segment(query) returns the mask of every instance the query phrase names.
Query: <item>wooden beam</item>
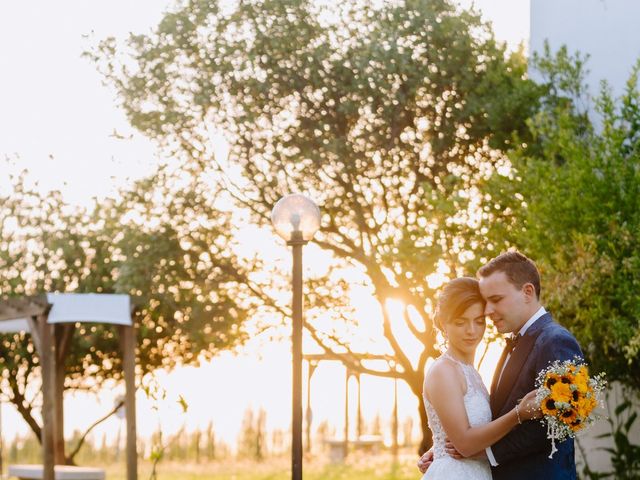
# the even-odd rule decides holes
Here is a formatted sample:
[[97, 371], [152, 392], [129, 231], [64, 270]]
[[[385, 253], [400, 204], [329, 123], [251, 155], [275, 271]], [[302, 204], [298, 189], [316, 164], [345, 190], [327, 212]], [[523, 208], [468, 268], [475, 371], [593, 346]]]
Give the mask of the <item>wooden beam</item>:
[[41, 335], [41, 327], [38, 320], [37, 316], [32, 317], [27, 318], [29, 326], [31, 336], [38, 355], [40, 355], [43, 350], [42, 348]]
[[354, 354], [348, 353], [322, 353], [320, 354], [304, 354], [303, 356], [304, 360], [317, 362], [322, 361], [338, 361], [345, 362], [343, 361], [364, 360], [381, 360], [389, 362], [394, 360], [394, 357], [387, 355], [371, 354], [363, 353], [365, 354], [355, 353]]
[[37, 296], [15, 297], [5, 298], [0, 300], [0, 321], [7, 320], [14, 320], [20, 318], [27, 318], [47, 314], [50, 307], [44, 295], [39, 295]]

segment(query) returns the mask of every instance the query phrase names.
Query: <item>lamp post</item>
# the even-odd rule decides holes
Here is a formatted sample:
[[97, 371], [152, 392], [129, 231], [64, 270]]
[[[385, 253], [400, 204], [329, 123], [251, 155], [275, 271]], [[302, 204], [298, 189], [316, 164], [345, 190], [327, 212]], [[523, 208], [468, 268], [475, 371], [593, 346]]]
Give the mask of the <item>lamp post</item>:
[[292, 480], [302, 480], [302, 344], [302, 333], [303, 325], [302, 312], [303, 308], [302, 275], [302, 247], [312, 239], [320, 224], [320, 211], [314, 202], [301, 194], [292, 194], [284, 197], [277, 202], [272, 211], [271, 220], [276, 231], [292, 248], [293, 259], [292, 280], [292, 361], [293, 384], [292, 395]]

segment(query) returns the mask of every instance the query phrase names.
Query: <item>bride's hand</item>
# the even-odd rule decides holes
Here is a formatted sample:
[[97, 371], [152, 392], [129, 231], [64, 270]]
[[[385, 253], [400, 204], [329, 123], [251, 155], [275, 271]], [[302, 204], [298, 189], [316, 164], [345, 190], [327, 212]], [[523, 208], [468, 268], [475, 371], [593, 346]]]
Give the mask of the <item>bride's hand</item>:
[[433, 449], [431, 448], [421, 456], [417, 463], [418, 469], [419, 467], [420, 472], [424, 474], [430, 466], [433, 461]]
[[536, 399], [537, 390], [532, 390], [521, 400], [518, 406], [518, 411], [520, 418], [522, 421], [534, 419], [542, 417], [542, 413], [538, 402]]

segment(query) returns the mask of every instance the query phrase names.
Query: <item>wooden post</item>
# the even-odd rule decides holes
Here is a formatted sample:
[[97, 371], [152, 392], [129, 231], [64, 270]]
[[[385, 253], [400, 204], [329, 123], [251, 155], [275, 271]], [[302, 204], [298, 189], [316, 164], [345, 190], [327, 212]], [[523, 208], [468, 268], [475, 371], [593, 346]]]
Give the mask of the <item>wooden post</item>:
[[318, 365], [310, 360], [307, 360], [307, 397], [306, 420], [306, 451], [308, 455], [311, 450], [311, 429], [312, 419], [311, 396], [311, 380], [314, 372], [317, 366]]
[[123, 368], [126, 388], [125, 395], [125, 408], [127, 429], [126, 430], [126, 448], [127, 470], [127, 480], [137, 480], [137, 449], [136, 412], [135, 395], [136, 391], [135, 378], [135, 349], [136, 345], [135, 328], [132, 326], [120, 326], [120, 331], [121, 343], [123, 354]]
[[63, 362], [55, 361], [55, 379], [53, 383], [53, 393], [55, 400], [54, 418], [55, 418], [53, 434], [54, 448], [54, 459], [56, 465], [63, 465], [66, 463], [65, 454], [64, 427], [64, 413], [63, 404], [65, 373], [65, 366]]
[[357, 384], [357, 439], [359, 440], [362, 435], [362, 425], [361, 402], [361, 377], [359, 372], [356, 376]]
[[392, 454], [395, 460], [398, 456], [399, 447], [398, 436], [398, 382], [397, 378], [394, 378], [394, 403], [393, 408], [392, 431]]
[[345, 416], [344, 437], [344, 441], [343, 452], [344, 460], [346, 460], [348, 453], [349, 431], [349, 384], [350, 372], [347, 367], [345, 378]]
[[42, 431], [43, 469], [43, 480], [54, 480], [55, 453], [54, 434], [57, 428], [56, 423], [55, 407], [56, 401], [54, 392], [56, 368], [55, 365], [55, 355], [52, 326], [47, 323], [48, 314], [38, 315], [38, 323], [40, 334], [40, 341], [41, 347], [40, 356], [42, 372], [42, 387], [43, 399], [42, 414], [43, 422]]
[[55, 405], [55, 429], [53, 433], [54, 437], [54, 456], [56, 465], [66, 465], [64, 430], [64, 386], [66, 375], [66, 358], [75, 328], [75, 324], [71, 323], [60, 324], [52, 325], [54, 337], [55, 353], [55, 381], [54, 385]]

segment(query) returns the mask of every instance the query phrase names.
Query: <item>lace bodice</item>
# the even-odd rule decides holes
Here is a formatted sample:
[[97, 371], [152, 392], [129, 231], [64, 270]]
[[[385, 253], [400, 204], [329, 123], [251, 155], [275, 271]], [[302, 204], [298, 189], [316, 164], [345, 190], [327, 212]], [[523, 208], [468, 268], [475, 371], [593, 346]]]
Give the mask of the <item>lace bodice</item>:
[[[471, 365], [466, 364], [445, 353], [436, 360], [436, 362], [449, 361], [454, 362], [461, 370], [466, 380], [467, 389], [464, 398], [464, 403], [469, 422], [472, 427], [485, 424], [491, 421], [491, 412], [489, 400], [489, 394], [477, 370]], [[446, 453], [444, 448], [446, 435], [436, 411], [427, 399], [424, 393], [423, 394], [429, 426], [433, 434], [433, 443], [434, 459], [446, 457], [450, 458]]]

